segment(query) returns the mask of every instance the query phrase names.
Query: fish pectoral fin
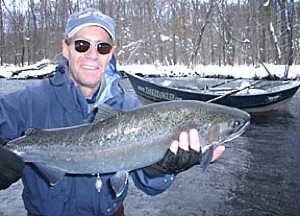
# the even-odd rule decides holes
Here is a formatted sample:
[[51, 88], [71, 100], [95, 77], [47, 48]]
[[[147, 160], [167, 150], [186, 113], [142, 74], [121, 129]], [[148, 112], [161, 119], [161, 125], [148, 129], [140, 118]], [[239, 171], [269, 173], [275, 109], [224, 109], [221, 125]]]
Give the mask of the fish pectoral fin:
[[107, 105], [103, 104], [102, 104], [97, 107], [98, 109], [98, 110], [96, 114], [93, 122], [98, 122], [102, 121], [115, 117], [115, 116], [123, 114], [123, 112], [122, 111]]
[[128, 182], [129, 173], [126, 171], [118, 171], [110, 178], [110, 182], [112, 190], [113, 190], [116, 197], [117, 199], [120, 195], [121, 196], [125, 189]]
[[35, 165], [39, 172], [42, 176], [49, 184], [50, 186], [54, 186], [55, 185], [61, 180], [62, 180], [65, 175], [65, 172], [64, 172], [60, 169], [54, 167], [50, 167], [40, 163], [36, 163], [33, 165]]
[[213, 148], [211, 145], [209, 148], [204, 150], [204, 152], [202, 152], [202, 154], [199, 163], [200, 161], [200, 166], [202, 167], [203, 171], [205, 171], [210, 163], [212, 159], [213, 152]]
[[209, 129], [211, 126], [211, 124], [205, 125], [202, 130], [199, 131], [199, 138], [201, 145], [201, 153], [202, 151], [201, 157], [199, 157], [200, 168], [201, 166], [203, 170], [204, 172], [207, 168], [209, 164], [212, 159], [213, 149], [212, 145], [209, 145], [210, 142], [209, 141], [210, 138]]

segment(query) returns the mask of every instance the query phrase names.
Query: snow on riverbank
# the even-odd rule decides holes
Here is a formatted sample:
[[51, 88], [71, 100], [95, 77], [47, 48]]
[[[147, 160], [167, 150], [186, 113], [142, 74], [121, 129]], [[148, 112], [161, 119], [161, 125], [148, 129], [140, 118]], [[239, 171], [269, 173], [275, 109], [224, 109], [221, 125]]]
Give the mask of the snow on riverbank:
[[[170, 76], [168, 75], [179, 76], [214, 76], [216, 75], [231, 76], [235, 78], [248, 78], [259, 77], [259, 78], [268, 76], [268, 72], [264, 68], [263, 66], [256, 67], [244, 65], [228, 66], [206, 65], [208, 66], [199, 65], [192, 69], [187, 67], [183, 65], [165, 66], [159, 65], [140, 65], [135, 64], [131, 65], [117, 65], [118, 70], [122, 70], [127, 72], [136, 73], [140, 73], [146, 75], [163, 75]], [[0, 67], [0, 77], [8, 78], [21, 79], [39, 77], [49, 74], [53, 72], [57, 64], [52, 64], [50, 60], [43, 60], [33, 65], [26, 66], [22, 67], [18, 67], [13, 65], [8, 65]], [[275, 65], [269, 64], [265, 66], [271, 74], [279, 77], [283, 77], [285, 65]], [[292, 79], [300, 77], [300, 65], [292, 65], [289, 69], [289, 74], [288, 78]]]
[[[176, 75], [180, 76], [185, 75], [191, 76], [195, 75], [206, 76], [221, 75], [228, 76], [232, 76], [235, 78], [244, 78], [263, 77], [268, 76], [268, 72], [262, 66], [258, 67], [249, 66], [245, 65], [227, 66], [207, 65], [208, 66], [199, 65], [192, 69], [186, 67], [182, 65], [169, 66], [147, 65], [125, 65], [123, 66], [119, 66], [118, 69], [134, 73], [141, 73], [146, 75], [150, 74], [169, 75]], [[271, 74], [279, 77], [283, 77], [284, 72], [285, 68], [285, 65], [266, 65], [266, 67]], [[289, 70], [289, 74], [288, 78], [296, 78], [300, 76], [300, 65], [292, 65]]]

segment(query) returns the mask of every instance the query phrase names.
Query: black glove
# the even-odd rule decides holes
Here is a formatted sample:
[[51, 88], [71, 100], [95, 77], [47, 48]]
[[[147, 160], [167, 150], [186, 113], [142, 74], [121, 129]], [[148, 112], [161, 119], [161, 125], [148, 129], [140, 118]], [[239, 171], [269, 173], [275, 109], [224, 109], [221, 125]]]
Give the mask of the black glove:
[[0, 190], [8, 188], [11, 184], [15, 182], [21, 178], [24, 167], [24, 163], [21, 157], [7, 150], [0, 147]]
[[4, 146], [9, 140], [5, 138], [0, 137], [0, 146]]
[[156, 163], [152, 165], [145, 168], [144, 169], [144, 173], [149, 177], [164, 176], [162, 175], [169, 174], [173, 174], [177, 175], [179, 173], [184, 171], [197, 164], [200, 164], [201, 158], [201, 153], [193, 150], [188, 151], [184, 151], [180, 147], [176, 155], [168, 149], [163, 159]]
[[149, 177], [155, 177], [162, 176], [168, 174], [172, 174], [176, 175], [179, 173], [187, 170], [193, 166], [199, 164], [200, 164], [205, 170], [211, 160], [212, 156], [212, 148], [208, 149], [203, 156], [201, 152], [197, 152], [191, 149], [189, 151], [185, 151], [180, 148], [179, 149], [176, 155], [168, 149], [163, 159], [156, 163], [143, 169], [144, 173]]

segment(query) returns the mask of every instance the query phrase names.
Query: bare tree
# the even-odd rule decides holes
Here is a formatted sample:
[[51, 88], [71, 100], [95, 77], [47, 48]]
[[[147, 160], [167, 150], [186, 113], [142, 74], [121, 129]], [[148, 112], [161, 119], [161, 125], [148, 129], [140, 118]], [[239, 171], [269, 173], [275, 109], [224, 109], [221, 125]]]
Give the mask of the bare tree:
[[5, 53], [3, 48], [5, 47], [5, 40], [4, 36], [5, 38], [4, 31], [5, 33], [3, 22], [4, 24], [4, 19], [2, 5], [3, 4], [1, 0], [0, 2], [0, 48], [1, 46], [0, 51], [0, 59], [1, 57], [0, 62], [1, 66], [3, 65], [6, 60], [5, 54], [3, 53]]
[[190, 62], [191, 62], [192, 65], [195, 65], [195, 58], [197, 57], [200, 47], [203, 35], [206, 27], [209, 21], [210, 15], [212, 12], [213, 8], [215, 4], [214, 5], [214, 0], [210, 0], [209, 5], [209, 7], [206, 13], [205, 18], [201, 27], [199, 31], [198, 38], [197, 36], [195, 47], [192, 53]]
[[94, 7], [115, 18], [117, 38], [117, 52], [120, 63], [177, 64], [184, 64], [190, 66], [198, 64], [251, 64], [256, 65], [260, 62], [291, 65], [296, 62], [300, 63], [300, 28], [298, 24], [300, 20], [300, 3], [292, 0], [239, 0], [235, 1], [225, 0], [95, 0], [13, 0], [9, 1], [0, 0], [0, 52], [1, 64], [7, 63], [24, 64], [25, 60], [29, 64], [45, 58], [56, 59], [60, 52], [60, 44], [63, 37], [65, 25], [70, 14], [88, 7]]

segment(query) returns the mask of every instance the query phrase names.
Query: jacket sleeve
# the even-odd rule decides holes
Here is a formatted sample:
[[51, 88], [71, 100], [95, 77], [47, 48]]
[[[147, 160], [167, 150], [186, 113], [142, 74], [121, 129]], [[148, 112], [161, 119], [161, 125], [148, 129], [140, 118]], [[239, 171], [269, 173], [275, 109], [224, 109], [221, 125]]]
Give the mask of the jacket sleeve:
[[136, 187], [140, 189], [144, 192], [149, 195], [155, 195], [163, 192], [169, 188], [175, 179], [175, 176], [173, 175], [165, 175], [160, 177], [150, 178], [146, 175], [145, 174], [142, 169], [140, 169], [131, 173], [132, 178]]
[[26, 110], [28, 110], [28, 108], [26, 100], [26, 95], [23, 94], [25, 93], [19, 92], [14, 92], [16, 93], [7, 94], [9, 95], [0, 96], [0, 137], [10, 139], [12, 139], [20, 136], [23, 132], [26, 127], [26, 114]]

